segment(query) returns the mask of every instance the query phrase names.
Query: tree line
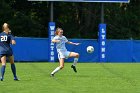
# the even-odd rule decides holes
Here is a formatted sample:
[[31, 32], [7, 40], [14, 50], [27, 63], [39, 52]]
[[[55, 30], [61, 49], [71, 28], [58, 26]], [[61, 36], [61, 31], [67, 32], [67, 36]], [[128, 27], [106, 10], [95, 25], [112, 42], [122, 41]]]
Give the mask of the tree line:
[[[6, 22], [10, 24], [12, 32], [15, 36], [22, 37], [43, 37], [47, 38], [48, 36], [48, 22], [50, 22], [50, 2], [30, 2], [26, 0], [0, 0], [0, 25], [2, 26], [3, 23]], [[64, 30], [64, 34], [69, 38], [86, 38], [97, 39], [98, 37], [98, 26], [101, 22], [101, 4], [99, 3], [74, 3], [58, 2], [54, 2], [54, 22], [56, 22], [56, 27], [62, 27]], [[107, 39], [140, 39], [140, 0], [130, 0], [130, 4], [120, 3], [105, 3], [104, 6], [105, 10], [104, 11], [104, 16], [105, 22], [107, 25]]]

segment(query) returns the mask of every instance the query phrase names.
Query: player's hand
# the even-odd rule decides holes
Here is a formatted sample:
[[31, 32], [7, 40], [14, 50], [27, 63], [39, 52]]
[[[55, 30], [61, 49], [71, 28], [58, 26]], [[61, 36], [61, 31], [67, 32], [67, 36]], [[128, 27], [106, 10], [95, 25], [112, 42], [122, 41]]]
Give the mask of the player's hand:
[[80, 45], [80, 43], [75, 43], [75, 45]]
[[16, 44], [15, 40], [13, 40], [11, 41], [12, 45], [15, 45]]
[[59, 43], [60, 41], [61, 40], [56, 40], [56, 43]]

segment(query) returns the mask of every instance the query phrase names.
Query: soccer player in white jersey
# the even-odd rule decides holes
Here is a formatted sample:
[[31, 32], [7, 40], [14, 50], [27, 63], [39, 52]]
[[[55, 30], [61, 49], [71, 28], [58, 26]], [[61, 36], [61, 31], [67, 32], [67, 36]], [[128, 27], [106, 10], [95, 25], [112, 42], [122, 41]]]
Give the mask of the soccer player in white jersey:
[[54, 70], [51, 74], [51, 76], [54, 76], [54, 74], [63, 68], [64, 68], [64, 61], [65, 59], [70, 57], [74, 57], [74, 61], [72, 65], [71, 64], [71, 68], [73, 68], [74, 72], [77, 72], [76, 68], [76, 64], [78, 60], [79, 56], [79, 54], [74, 52], [67, 51], [66, 46], [65, 48], [65, 43], [76, 45], [79, 45], [81, 43], [75, 43], [68, 41], [66, 37], [64, 35], [63, 37], [63, 32], [62, 28], [57, 28], [55, 33], [56, 35], [52, 40], [53, 43], [56, 43], [56, 48], [58, 53], [58, 57], [59, 59], [60, 65], [55, 69]]

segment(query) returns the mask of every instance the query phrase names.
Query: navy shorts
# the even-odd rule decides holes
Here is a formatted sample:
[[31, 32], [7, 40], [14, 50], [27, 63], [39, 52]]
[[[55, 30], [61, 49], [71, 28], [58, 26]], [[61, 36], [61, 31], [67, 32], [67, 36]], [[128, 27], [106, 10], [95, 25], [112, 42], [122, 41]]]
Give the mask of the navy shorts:
[[0, 52], [0, 57], [7, 56], [5, 57], [12, 56], [13, 55], [13, 51], [11, 49], [10, 51], [6, 51]]

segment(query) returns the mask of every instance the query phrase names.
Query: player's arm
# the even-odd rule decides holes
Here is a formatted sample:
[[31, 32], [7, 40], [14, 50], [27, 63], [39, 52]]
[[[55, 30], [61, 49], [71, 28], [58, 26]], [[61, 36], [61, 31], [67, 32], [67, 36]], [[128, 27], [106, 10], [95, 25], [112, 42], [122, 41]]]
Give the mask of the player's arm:
[[16, 43], [15, 39], [13, 35], [11, 35], [11, 44], [13, 45], [17, 44]]
[[74, 43], [69, 41], [66, 43], [74, 45], [79, 45], [81, 43]]
[[65, 41], [67, 44], [78, 45], [81, 43], [75, 43], [68, 41], [68, 40], [65, 36]]
[[61, 40], [53, 39], [52, 38], [52, 42], [55, 43], [59, 43], [60, 41]]

